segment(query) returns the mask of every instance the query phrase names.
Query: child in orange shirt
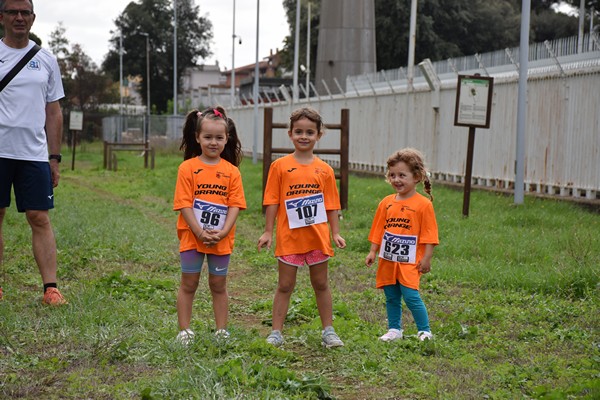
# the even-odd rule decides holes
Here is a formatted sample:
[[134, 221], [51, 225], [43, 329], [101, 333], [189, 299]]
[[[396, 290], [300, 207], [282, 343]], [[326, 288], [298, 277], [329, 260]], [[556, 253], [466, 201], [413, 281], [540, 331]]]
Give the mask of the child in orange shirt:
[[187, 115], [183, 130], [183, 137], [180, 149], [184, 151], [184, 161], [179, 166], [174, 198], [174, 210], [180, 212], [177, 223], [182, 274], [177, 299], [178, 322], [180, 331], [176, 339], [183, 344], [188, 344], [193, 340], [194, 334], [190, 327], [193, 300], [198, 284], [203, 262], [207, 259], [209, 276], [208, 280], [213, 302], [217, 337], [227, 339], [228, 299], [226, 280], [230, 258], [234, 246], [235, 222], [240, 210], [246, 209], [246, 205], [240, 172], [238, 168], [242, 158], [241, 147], [233, 121], [226, 117], [224, 108], [219, 107], [207, 109], [201, 112], [194, 110]]
[[[383, 288], [386, 298], [386, 306], [389, 331], [378, 339], [384, 341], [392, 341], [404, 337], [401, 327], [402, 307], [402, 297], [411, 312], [418, 328], [417, 337], [422, 341], [432, 338], [427, 310], [419, 294], [419, 283], [421, 275], [430, 272], [434, 247], [439, 243], [437, 223], [432, 203], [431, 186], [421, 153], [416, 150], [408, 148], [399, 151], [390, 156], [387, 161], [387, 180], [395, 190], [395, 194], [387, 196], [379, 203], [368, 238], [371, 243], [371, 249], [365, 260], [366, 266], [371, 266], [378, 255], [378, 266], [376, 278], [376, 288]], [[423, 182], [428, 199], [416, 191], [416, 184]]]
[[274, 226], [277, 219], [275, 256], [278, 260], [278, 284], [273, 303], [273, 318], [272, 331], [266, 342], [276, 346], [283, 344], [282, 329], [296, 281], [297, 270], [306, 263], [309, 267], [311, 283], [314, 290], [322, 325], [322, 343], [326, 348], [344, 346], [332, 325], [332, 299], [328, 281], [328, 259], [334, 254], [330, 239], [340, 248], [345, 248], [345, 241], [339, 234], [338, 212], [341, 207], [333, 169], [326, 163], [313, 154], [314, 147], [323, 134], [324, 125], [318, 112], [309, 108], [302, 108], [292, 112], [288, 134], [295, 148], [294, 152], [271, 163], [265, 190], [263, 203], [266, 207], [266, 217], [265, 230], [258, 241], [258, 249], [271, 247]]

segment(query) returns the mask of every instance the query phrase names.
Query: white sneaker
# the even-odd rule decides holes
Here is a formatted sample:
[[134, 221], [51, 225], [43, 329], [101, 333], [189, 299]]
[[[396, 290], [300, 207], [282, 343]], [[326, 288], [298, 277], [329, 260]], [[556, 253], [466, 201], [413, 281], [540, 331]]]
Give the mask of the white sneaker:
[[186, 346], [192, 343], [195, 335], [193, 331], [189, 329], [184, 329], [179, 332], [176, 338], [177, 341], [183, 345]]
[[335, 331], [333, 327], [330, 326], [325, 328], [322, 332], [322, 345], [327, 348], [340, 347], [344, 346], [344, 344]]
[[427, 331], [419, 331], [417, 334], [417, 338], [421, 341], [429, 340], [433, 339], [433, 336], [431, 332]]
[[278, 347], [282, 345], [284, 341], [283, 337], [280, 331], [278, 330], [273, 330], [267, 338], [266, 341], [270, 344], [276, 347]]
[[380, 337], [379, 340], [385, 342], [397, 340], [403, 338], [403, 330], [393, 328], [388, 330], [388, 332]]
[[230, 337], [230, 333], [225, 329], [220, 329], [215, 332], [215, 336], [217, 339], [218, 340], [226, 340]]

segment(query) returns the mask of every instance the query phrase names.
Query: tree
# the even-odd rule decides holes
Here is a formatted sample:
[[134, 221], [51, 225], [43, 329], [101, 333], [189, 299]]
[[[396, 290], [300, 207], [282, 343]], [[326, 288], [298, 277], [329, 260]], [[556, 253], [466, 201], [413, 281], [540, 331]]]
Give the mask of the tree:
[[[140, 0], [140, 3], [130, 2], [115, 22], [116, 27], [110, 40], [111, 47], [103, 63], [103, 68], [118, 82], [120, 73], [119, 48], [120, 37], [122, 33], [123, 51], [123, 75], [138, 75], [142, 77], [140, 94], [147, 105], [146, 84], [150, 78], [151, 99], [152, 105], [158, 112], [166, 112], [168, 108], [168, 100], [173, 99], [173, 8], [170, 0]], [[210, 54], [209, 43], [213, 36], [211, 22], [205, 17], [199, 16], [199, 7], [195, 5], [193, 0], [177, 0], [177, 76], [180, 77], [185, 68], [195, 65], [199, 58], [207, 58]], [[148, 33], [150, 53], [150, 77], [146, 77], [146, 37], [141, 34]]]
[[96, 65], [77, 43], [72, 45], [69, 50], [70, 43], [66, 36], [66, 29], [60, 21], [58, 25], [51, 33], [48, 45], [51, 51], [57, 58], [60, 68], [66, 96], [61, 102], [63, 109], [67, 111], [72, 109], [89, 110], [97, 109], [99, 104], [108, 103], [115, 103], [119, 92], [115, 92], [113, 83]]
[[[415, 61], [430, 57], [432, 61], [519, 46], [521, 8], [522, 0], [455, 0], [451, 1], [439, 0], [418, 0], [417, 29], [415, 52]], [[411, 0], [375, 0], [376, 34], [376, 55], [377, 69], [393, 69], [407, 64]], [[531, 34], [529, 40], [539, 42], [577, 34], [577, 18], [563, 14], [558, 14], [551, 8], [559, 1], [547, 0], [532, 0]], [[282, 59], [285, 66], [291, 69], [294, 49], [296, 0], [282, 0], [286, 10], [291, 33], [285, 40]], [[311, 54], [317, 54], [316, 48], [318, 41], [318, 17], [313, 17], [311, 25], [311, 39], [316, 41], [311, 47]], [[300, 55], [305, 54], [305, 40], [301, 37], [306, 35], [306, 7], [303, 0], [302, 5], [303, 22], [301, 27], [304, 31], [300, 38]], [[594, 4], [598, 12], [600, 0], [586, 0], [589, 5]], [[313, 9], [319, 9], [321, 0], [311, 0]], [[572, 4], [578, 8], [579, 0], [568, 0]]]
[[[299, 60], [304, 65], [306, 58], [306, 46], [308, 22], [308, 3], [311, 3], [311, 27], [310, 48], [311, 60], [310, 71], [316, 71], [316, 57], [318, 45], [318, 30], [320, 19], [320, 0], [303, 0], [301, 3], [300, 36], [299, 47]], [[286, 10], [288, 24], [291, 28], [291, 35], [284, 38], [284, 47], [280, 53], [282, 63], [290, 72], [293, 68], [294, 56], [295, 24], [296, 24], [296, 0], [283, 0], [284, 9]]]

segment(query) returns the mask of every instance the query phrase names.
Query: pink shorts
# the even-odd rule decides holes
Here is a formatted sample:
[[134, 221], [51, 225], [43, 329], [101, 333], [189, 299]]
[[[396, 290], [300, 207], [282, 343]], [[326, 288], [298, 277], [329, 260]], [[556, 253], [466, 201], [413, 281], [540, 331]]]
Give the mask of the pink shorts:
[[277, 257], [278, 260], [286, 264], [298, 267], [302, 267], [305, 263], [310, 266], [322, 263], [326, 261], [330, 258], [329, 256], [324, 254], [321, 250], [314, 250], [303, 254], [299, 254], [289, 255]]

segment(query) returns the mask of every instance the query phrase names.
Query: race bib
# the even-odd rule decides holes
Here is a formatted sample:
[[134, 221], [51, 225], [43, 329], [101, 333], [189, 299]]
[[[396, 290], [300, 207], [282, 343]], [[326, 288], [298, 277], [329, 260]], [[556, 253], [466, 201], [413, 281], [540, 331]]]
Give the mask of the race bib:
[[417, 236], [407, 235], [397, 235], [385, 231], [383, 237], [379, 253], [379, 257], [393, 262], [408, 263], [414, 264], [416, 261]]
[[203, 229], [216, 230], [222, 230], [225, 222], [228, 210], [227, 206], [212, 203], [204, 201], [198, 199], [194, 199], [193, 210], [197, 221]]
[[303, 197], [286, 200], [285, 203], [290, 229], [294, 229], [327, 222], [327, 216], [324, 204], [324, 198], [322, 193], [304, 197]]

